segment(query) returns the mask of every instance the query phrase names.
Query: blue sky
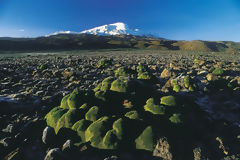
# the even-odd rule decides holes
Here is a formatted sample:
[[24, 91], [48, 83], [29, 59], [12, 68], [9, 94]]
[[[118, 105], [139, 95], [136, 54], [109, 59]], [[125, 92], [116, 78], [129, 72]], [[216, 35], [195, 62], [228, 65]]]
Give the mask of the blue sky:
[[240, 41], [240, 0], [0, 0], [0, 37], [6, 36], [17, 37], [33, 37], [40, 36], [62, 30], [69, 30], [78, 32], [87, 29], [101, 25], [119, 22], [123, 22], [129, 25], [130, 28], [138, 28], [144, 32], [158, 35], [158, 36], [170, 39], [183, 40], [194, 40], [198, 39], [205, 40], [223, 40]]

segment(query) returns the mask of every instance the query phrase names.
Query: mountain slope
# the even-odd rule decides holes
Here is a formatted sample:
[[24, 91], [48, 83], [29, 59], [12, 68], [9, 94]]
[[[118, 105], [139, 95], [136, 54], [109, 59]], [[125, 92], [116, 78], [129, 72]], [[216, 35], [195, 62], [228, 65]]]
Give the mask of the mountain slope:
[[20, 39], [14, 38], [6, 38], [0, 39], [0, 51], [30, 51], [59, 50], [92, 49], [104, 49], [125, 48], [146, 49], [169, 50], [199, 51], [204, 52], [219, 52], [240, 53], [240, 43], [235, 42], [215, 41], [178, 41], [155, 38], [143, 36], [138, 36], [122, 34], [118, 35], [110, 35], [106, 36], [90, 34], [58, 34], [47, 37], [29, 38]]

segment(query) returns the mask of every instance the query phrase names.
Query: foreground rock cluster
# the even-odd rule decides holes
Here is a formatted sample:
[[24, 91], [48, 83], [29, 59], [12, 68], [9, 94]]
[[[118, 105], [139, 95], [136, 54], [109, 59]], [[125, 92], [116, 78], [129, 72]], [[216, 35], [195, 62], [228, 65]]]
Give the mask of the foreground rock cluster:
[[239, 159], [240, 149], [240, 59], [232, 55], [222, 54], [218, 55], [212, 54], [200, 55], [188, 53], [169, 52], [136, 54], [124, 52], [119, 54], [111, 53], [92, 55], [74, 55], [70, 56], [60, 55], [33, 56], [0, 58], [0, 76], [4, 78], [0, 79], [0, 127], [0, 158], [5, 159], [117, 159], [202, 159]]

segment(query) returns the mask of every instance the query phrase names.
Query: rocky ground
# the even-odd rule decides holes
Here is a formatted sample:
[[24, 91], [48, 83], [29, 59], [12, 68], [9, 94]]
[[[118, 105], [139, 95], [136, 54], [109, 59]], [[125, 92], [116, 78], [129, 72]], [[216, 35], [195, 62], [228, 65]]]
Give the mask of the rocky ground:
[[[204, 114], [205, 120], [209, 126], [204, 126], [201, 134], [204, 134], [204, 138], [194, 143], [191, 153], [193, 159], [197, 160], [204, 159], [240, 159], [240, 68], [240, 59], [238, 55], [232, 55], [220, 53], [206, 53], [199, 54], [193, 53], [167, 52], [156, 52], [133, 53], [116, 51], [115, 53], [105, 53], [86, 55], [87, 54], [61, 55], [27, 56], [19, 57], [0, 57], [0, 159], [22, 159], [26, 160], [39, 159], [72, 159], [70, 155], [75, 155], [76, 159], [171, 159], [183, 159], [184, 155], [178, 154], [184, 149], [184, 142], [179, 142], [179, 146], [174, 146], [165, 138], [160, 138], [153, 153], [138, 151], [131, 153], [120, 153], [113, 151], [103, 151], [92, 148], [89, 144], [85, 144], [77, 148], [73, 146], [71, 140], [58, 144], [57, 142], [53, 145], [48, 145], [48, 141], [54, 138], [54, 132], [51, 128], [47, 127], [44, 117], [52, 108], [59, 105], [62, 97], [70, 93], [75, 89], [93, 89], [104, 79], [110, 76], [114, 76], [114, 70], [122, 66], [125, 66], [135, 70], [139, 63], [145, 64], [150, 69], [152, 74], [157, 78], [157, 91], [165, 93], [173, 93], [171, 82], [173, 80], [181, 81], [184, 75], [188, 74], [195, 80], [198, 90], [194, 92], [190, 92], [183, 87], [179, 90], [175, 88], [176, 94], [183, 94], [194, 100]], [[98, 68], [97, 65], [102, 58], [112, 59], [112, 65], [104, 68]], [[228, 89], [221, 85], [216, 89], [210, 85], [220, 79], [228, 81]], [[224, 73], [214, 74], [214, 69], [221, 69]]]

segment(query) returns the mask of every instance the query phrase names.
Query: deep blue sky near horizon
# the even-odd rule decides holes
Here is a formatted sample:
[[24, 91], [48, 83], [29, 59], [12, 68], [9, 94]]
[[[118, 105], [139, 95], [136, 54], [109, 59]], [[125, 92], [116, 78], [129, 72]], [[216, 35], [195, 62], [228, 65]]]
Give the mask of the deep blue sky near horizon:
[[69, 30], [78, 32], [98, 26], [118, 22], [123, 22], [129, 25], [130, 28], [138, 28], [143, 32], [157, 35], [158, 36], [170, 39], [181, 40], [223, 40], [240, 41], [240, 0], [0, 0], [0, 37], [4, 37], [8, 36], [15, 37], [32, 37], [41, 36], [58, 31], [65, 30]]

